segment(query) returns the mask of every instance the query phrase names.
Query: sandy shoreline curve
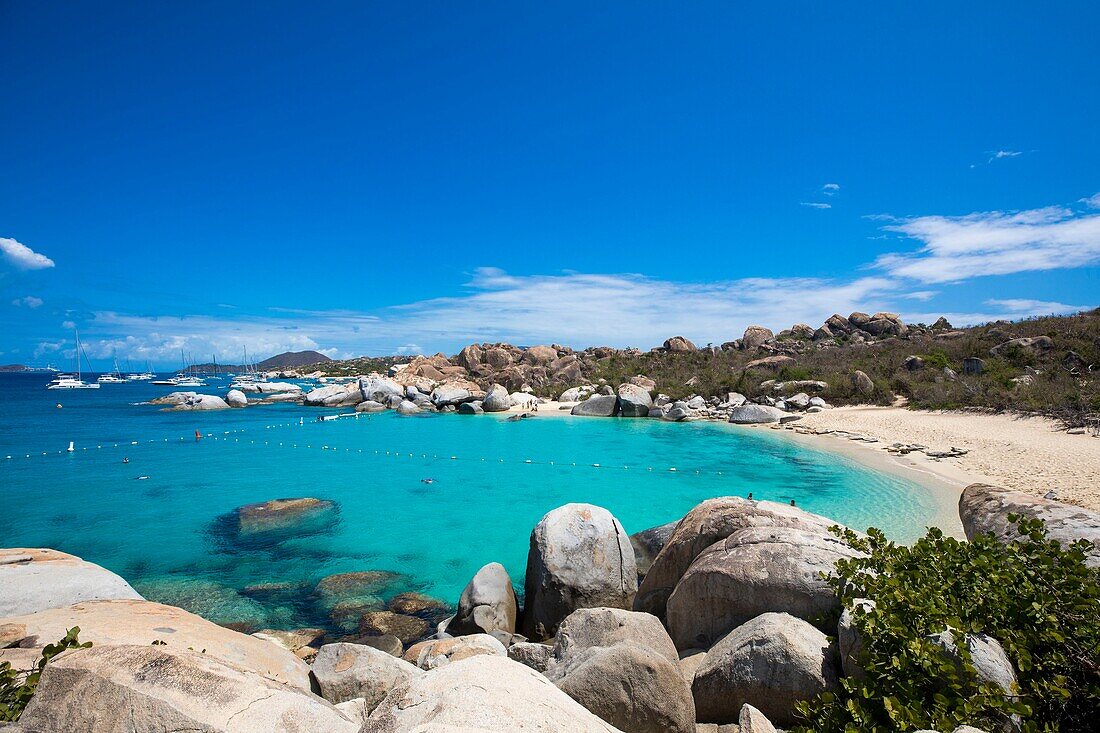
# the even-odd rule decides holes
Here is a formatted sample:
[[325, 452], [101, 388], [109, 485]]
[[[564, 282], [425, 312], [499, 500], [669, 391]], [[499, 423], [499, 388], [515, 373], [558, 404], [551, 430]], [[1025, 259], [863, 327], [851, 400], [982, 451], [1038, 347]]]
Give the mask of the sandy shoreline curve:
[[[988, 483], [1041, 496], [1054, 489], [1061, 501], [1100, 511], [1100, 439], [1089, 435], [1069, 435], [1049, 419], [1005, 414], [917, 411], [901, 407], [847, 406], [806, 415], [790, 425], [817, 431], [843, 431], [878, 439], [873, 444], [834, 434], [813, 435], [764, 425], [730, 427], [749, 430], [767, 430], [769, 434], [841, 455], [869, 468], [905, 478], [928, 488], [939, 506], [936, 524], [953, 536], [962, 536], [957, 504], [962, 488], [974, 482]], [[958, 458], [930, 458], [919, 452], [899, 455], [885, 451], [893, 443], [919, 444], [944, 450], [954, 447], [969, 451]], [[570, 416], [569, 408], [576, 403], [553, 402], [540, 403], [537, 416]], [[512, 408], [512, 412], [531, 412], [520, 408]]]

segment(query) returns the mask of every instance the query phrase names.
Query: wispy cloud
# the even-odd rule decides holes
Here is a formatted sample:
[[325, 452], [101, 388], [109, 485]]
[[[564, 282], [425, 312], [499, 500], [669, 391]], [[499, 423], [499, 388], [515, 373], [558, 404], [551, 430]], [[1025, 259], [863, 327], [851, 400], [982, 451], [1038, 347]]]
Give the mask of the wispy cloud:
[[822, 193], [827, 196], [833, 196], [839, 193], [840, 189], [840, 185], [836, 183], [826, 183], [822, 188]]
[[1100, 208], [1100, 192], [1090, 197], [1084, 198], [1079, 200], [1080, 202], [1085, 204], [1091, 208]]
[[1017, 320], [1030, 317], [1039, 316], [1071, 314], [1096, 308], [1096, 303], [1088, 305], [1074, 305], [1057, 302], [1026, 299], [990, 299], [983, 302], [989, 309], [981, 311], [953, 312], [915, 312], [902, 314], [905, 320], [912, 323], [931, 323], [942, 315], [955, 326], [980, 324], [1001, 320]]
[[1030, 210], [980, 212], [961, 216], [924, 216], [891, 220], [883, 229], [902, 234], [923, 244], [916, 252], [884, 254], [877, 258], [875, 266], [894, 276], [909, 278], [928, 283], [942, 283], [963, 281], [974, 277], [1087, 266], [1100, 262], [1100, 214], [1078, 212], [1062, 206], [1052, 206]]
[[40, 307], [44, 302], [42, 299], [35, 296], [28, 295], [22, 298], [17, 298], [12, 301], [12, 305], [19, 307], [20, 306], [24, 306], [32, 309]]
[[18, 270], [34, 270], [51, 268], [56, 265], [50, 258], [34, 251], [29, 247], [13, 239], [0, 237], [0, 255], [2, 259]]
[[800, 202], [801, 206], [813, 208], [818, 209], [830, 209], [832, 208], [831, 204], [827, 203], [817, 202]]
[[1022, 151], [1006, 150], [999, 150], [995, 151], [989, 151], [990, 156], [987, 162], [992, 162], [1003, 159], [1017, 157], [1023, 154]]

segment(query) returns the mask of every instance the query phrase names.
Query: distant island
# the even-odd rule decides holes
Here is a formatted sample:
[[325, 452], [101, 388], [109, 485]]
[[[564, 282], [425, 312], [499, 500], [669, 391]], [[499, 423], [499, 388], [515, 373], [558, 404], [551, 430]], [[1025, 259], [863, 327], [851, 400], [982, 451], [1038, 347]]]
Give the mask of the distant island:
[[331, 361], [330, 357], [314, 350], [306, 350], [297, 352], [285, 352], [271, 357], [253, 365], [210, 363], [195, 364], [193, 369], [200, 372], [225, 371], [244, 371], [250, 366], [260, 371], [275, 371], [325, 363]]

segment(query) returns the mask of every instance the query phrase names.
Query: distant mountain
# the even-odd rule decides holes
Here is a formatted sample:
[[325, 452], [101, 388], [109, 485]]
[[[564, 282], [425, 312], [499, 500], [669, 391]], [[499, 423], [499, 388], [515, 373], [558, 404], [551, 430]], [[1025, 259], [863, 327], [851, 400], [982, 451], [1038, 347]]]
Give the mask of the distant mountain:
[[0, 372], [20, 372], [25, 371], [27, 367], [21, 364], [9, 364], [7, 365], [0, 365]]
[[257, 368], [262, 371], [266, 371], [291, 368], [331, 361], [330, 357], [316, 351], [309, 350], [297, 352], [286, 352], [257, 363]]

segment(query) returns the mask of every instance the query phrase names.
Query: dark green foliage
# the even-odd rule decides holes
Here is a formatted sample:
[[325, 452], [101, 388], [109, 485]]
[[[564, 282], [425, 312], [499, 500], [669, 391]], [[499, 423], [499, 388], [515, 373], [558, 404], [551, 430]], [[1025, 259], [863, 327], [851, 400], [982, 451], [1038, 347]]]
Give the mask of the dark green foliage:
[[17, 720], [35, 693], [42, 672], [50, 660], [65, 650], [91, 647], [91, 642], [80, 643], [78, 639], [79, 627], [70, 628], [65, 637], [56, 643], [45, 646], [40, 658], [32, 670], [14, 670], [9, 662], [0, 662], [0, 721], [13, 721]]
[[[1019, 540], [1003, 545], [988, 534], [963, 543], [933, 529], [911, 547], [894, 545], [875, 529], [865, 538], [835, 529], [849, 544], [867, 553], [865, 558], [840, 561], [831, 580], [846, 607], [853, 608], [853, 599], [866, 598], [877, 603], [872, 614], [854, 610], [854, 624], [865, 642], [860, 662], [867, 675], [861, 680], [844, 678], [839, 694], [825, 694], [798, 706], [807, 732], [950, 730], [964, 723], [992, 731], [1012, 713], [1021, 717], [1024, 731], [1091, 731], [1100, 717], [1100, 572], [1084, 564], [1091, 544], [1082, 540], [1067, 547], [1047, 538], [1041, 521], [1010, 517], [1019, 526]], [[997, 686], [977, 684], [961, 634], [982, 632], [999, 641], [1016, 669], [1019, 682], [1018, 698], [1006, 698]], [[927, 636], [953, 628], [965, 666], [961, 668]]]

